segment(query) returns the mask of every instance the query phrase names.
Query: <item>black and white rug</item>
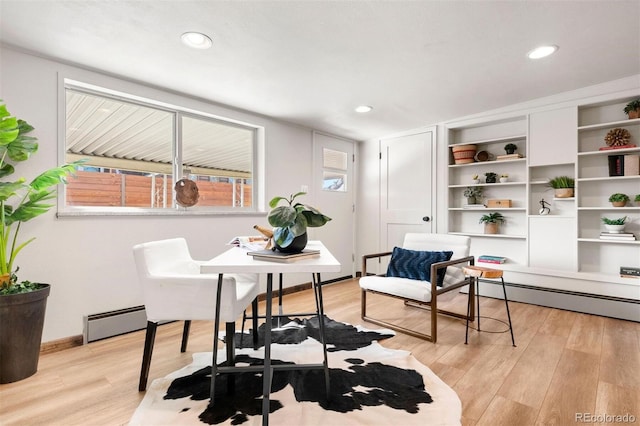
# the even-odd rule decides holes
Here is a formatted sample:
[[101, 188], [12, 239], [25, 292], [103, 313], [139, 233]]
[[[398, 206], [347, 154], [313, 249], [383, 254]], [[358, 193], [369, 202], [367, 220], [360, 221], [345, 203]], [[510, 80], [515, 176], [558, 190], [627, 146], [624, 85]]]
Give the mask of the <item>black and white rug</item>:
[[[273, 377], [269, 421], [273, 426], [294, 425], [421, 425], [461, 425], [461, 403], [455, 392], [425, 366], [417, 361], [408, 351], [385, 349], [376, 342], [394, 335], [388, 330], [374, 331], [327, 319], [326, 331], [331, 390], [330, 401], [325, 395], [324, 370], [275, 371]], [[227, 393], [227, 375], [222, 375], [216, 383], [216, 405], [208, 409], [212, 357], [210, 353], [195, 353], [191, 364], [161, 379], [154, 380], [130, 422], [130, 426], [189, 425], [219, 424], [252, 426], [262, 424], [262, 373], [246, 372], [235, 374], [235, 393]], [[318, 318], [308, 319], [281, 319], [282, 327], [272, 330], [272, 364], [295, 363], [322, 363], [322, 346], [318, 340]], [[236, 365], [261, 365], [263, 361], [263, 335], [260, 331], [260, 349], [253, 351], [250, 334], [234, 336], [237, 346]], [[224, 364], [225, 352], [222, 348], [218, 358]]]

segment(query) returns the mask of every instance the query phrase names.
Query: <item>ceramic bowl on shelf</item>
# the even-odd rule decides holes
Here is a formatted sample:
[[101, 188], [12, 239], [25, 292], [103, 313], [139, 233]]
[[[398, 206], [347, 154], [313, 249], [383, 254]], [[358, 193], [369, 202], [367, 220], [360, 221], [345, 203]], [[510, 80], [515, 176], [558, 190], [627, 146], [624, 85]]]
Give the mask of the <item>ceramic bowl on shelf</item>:
[[625, 226], [624, 224], [620, 225], [614, 225], [604, 224], [606, 230], [610, 233], [623, 233], [625, 228]]

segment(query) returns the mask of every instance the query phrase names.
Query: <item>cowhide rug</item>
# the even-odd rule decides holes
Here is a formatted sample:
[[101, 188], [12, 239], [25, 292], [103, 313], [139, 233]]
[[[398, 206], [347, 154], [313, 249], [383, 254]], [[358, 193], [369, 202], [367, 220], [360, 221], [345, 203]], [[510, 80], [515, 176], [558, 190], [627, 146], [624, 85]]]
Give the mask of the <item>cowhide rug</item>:
[[[273, 374], [269, 421], [272, 426], [293, 425], [385, 425], [460, 425], [461, 403], [456, 393], [425, 366], [420, 363], [407, 351], [386, 349], [376, 342], [394, 335], [388, 330], [372, 331], [328, 319], [325, 326], [330, 372], [331, 399], [326, 398], [323, 370], [277, 371]], [[262, 374], [250, 372], [235, 373], [235, 393], [227, 393], [227, 375], [220, 376], [216, 385], [216, 405], [208, 409], [212, 353], [195, 353], [191, 364], [161, 379], [154, 380], [130, 422], [130, 426], [187, 425], [220, 424], [229, 425], [262, 425]], [[281, 326], [272, 330], [272, 363], [322, 363], [322, 346], [318, 340], [318, 318], [300, 320], [282, 319]], [[261, 325], [258, 351], [252, 349], [251, 335], [236, 333], [236, 365], [261, 365], [263, 361], [263, 334]], [[225, 350], [220, 349], [218, 358], [224, 366]]]

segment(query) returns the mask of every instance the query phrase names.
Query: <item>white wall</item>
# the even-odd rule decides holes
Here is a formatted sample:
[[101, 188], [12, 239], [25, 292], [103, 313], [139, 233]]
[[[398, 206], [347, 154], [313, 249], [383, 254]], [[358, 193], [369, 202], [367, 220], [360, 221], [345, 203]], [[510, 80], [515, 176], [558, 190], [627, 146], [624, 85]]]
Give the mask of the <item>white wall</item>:
[[[266, 214], [177, 217], [126, 216], [56, 217], [54, 210], [22, 226], [21, 236], [25, 239], [35, 236], [36, 240], [23, 250], [17, 262], [20, 279], [53, 284], [48, 302], [43, 338], [44, 342], [82, 334], [84, 316], [143, 304], [138, 287], [131, 249], [134, 244], [150, 240], [181, 236], [188, 240], [194, 259], [208, 259], [226, 249], [225, 245], [233, 236], [253, 234], [253, 224], [267, 225]], [[33, 56], [0, 46], [0, 95], [13, 115], [26, 120], [36, 128], [33, 134], [39, 139], [39, 151], [27, 162], [18, 166], [16, 175], [31, 179], [44, 170], [62, 163], [58, 156], [58, 75], [141, 96], [263, 126], [266, 137], [266, 201], [276, 195], [285, 195], [299, 191], [301, 185], [312, 187], [312, 131], [264, 117], [84, 70], [76, 67]], [[305, 275], [287, 279], [286, 286], [310, 281]]]

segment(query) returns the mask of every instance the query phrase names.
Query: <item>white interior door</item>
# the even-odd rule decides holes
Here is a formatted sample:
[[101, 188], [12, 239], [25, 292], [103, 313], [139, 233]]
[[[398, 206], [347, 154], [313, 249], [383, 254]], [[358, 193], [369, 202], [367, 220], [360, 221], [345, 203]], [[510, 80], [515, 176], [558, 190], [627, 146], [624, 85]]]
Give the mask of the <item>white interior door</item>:
[[355, 198], [355, 188], [353, 176], [354, 152], [354, 142], [320, 133], [314, 132], [314, 206], [326, 215], [332, 218], [326, 225], [314, 231], [312, 235], [323, 242], [340, 263], [342, 267], [340, 273], [328, 273], [322, 275], [322, 282], [339, 278], [355, 276], [354, 262], [355, 250], [354, 206]]
[[406, 232], [432, 232], [432, 200], [435, 194], [433, 186], [433, 164], [432, 164], [434, 132], [431, 130], [423, 132], [381, 140], [380, 145], [381, 208], [380, 251], [390, 250], [395, 246], [401, 246]]

